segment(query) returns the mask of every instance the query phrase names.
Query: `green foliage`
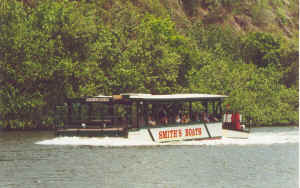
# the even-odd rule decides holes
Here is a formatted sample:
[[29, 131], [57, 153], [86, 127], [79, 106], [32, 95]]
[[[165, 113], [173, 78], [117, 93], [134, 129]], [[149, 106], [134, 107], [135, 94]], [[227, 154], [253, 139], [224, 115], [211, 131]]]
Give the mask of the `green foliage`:
[[260, 0], [256, 2], [254, 1], [256, 3], [253, 3], [250, 9], [250, 12], [253, 22], [256, 26], [263, 27], [269, 24], [269, 23], [272, 19], [273, 15], [273, 12], [270, 6], [269, 5], [269, 0]]
[[[110, 64], [116, 64], [111, 69], [111, 88], [116, 88], [112, 90], [115, 92], [133, 91], [142, 92], [163, 93], [170, 92], [175, 85], [178, 72], [179, 57], [169, 44], [174, 35], [176, 36], [174, 25], [169, 19], [162, 19], [151, 16], [146, 16], [136, 28], [136, 36], [135, 40], [131, 40], [128, 44], [127, 48], [122, 53], [119, 60], [111, 62]], [[110, 53], [107, 55], [111, 55], [115, 53]], [[124, 82], [123, 80], [128, 80], [128, 82]]]
[[[11, 1], [8, 5], [9, 11], [1, 13], [1, 33], [4, 33], [0, 37], [1, 71], [2, 75], [1, 80], [1, 115], [4, 120], [18, 119], [21, 127], [23, 121], [26, 122], [36, 121], [32, 124], [42, 124], [49, 121], [49, 114], [56, 104], [64, 101], [65, 97], [85, 94], [88, 92], [83, 90], [91, 90], [91, 80], [103, 81], [99, 72], [93, 76], [87, 75], [98, 66], [88, 60], [89, 45], [88, 41], [92, 41], [96, 33], [96, 29], [95, 24], [90, 25], [93, 21], [93, 17], [83, 15], [81, 11], [74, 2], [65, 2], [61, 3], [52, 1], [46, 1], [37, 5], [32, 12], [26, 10], [22, 3]], [[12, 127], [19, 127], [19, 125], [10, 125]]]
[[[199, 47], [202, 51], [198, 56], [199, 62], [193, 63], [192, 67], [188, 73], [189, 87], [191, 92], [210, 93], [215, 93], [224, 94], [230, 96], [225, 102], [230, 104], [233, 110], [237, 110], [250, 117], [258, 124], [271, 124], [275, 122], [298, 122], [298, 91], [297, 87], [298, 79], [296, 66], [298, 66], [298, 46], [294, 45], [279, 37], [276, 38], [272, 35], [266, 33], [258, 32], [235, 36], [232, 31], [214, 27], [209, 27], [199, 24], [197, 24], [192, 31], [192, 37], [196, 40]], [[290, 99], [295, 102], [288, 102], [287, 97], [294, 95]], [[290, 92], [294, 94], [286, 94]], [[290, 76], [286, 73], [289, 72]]]
[[283, 74], [282, 81], [283, 84], [290, 88], [291, 87], [298, 89], [299, 83], [299, 45], [298, 40], [299, 42], [298, 35], [292, 42], [284, 39], [281, 40], [281, 47], [279, 51], [280, 55], [280, 62], [281, 68], [280, 68]]
[[281, 44], [279, 39], [277, 39], [270, 34], [261, 32], [257, 32], [253, 33], [250, 33], [245, 36], [242, 40], [243, 49], [242, 50], [244, 60], [248, 63], [250, 63], [250, 62], [255, 64], [259, 67], [265, 67], [270, 64], [279, 65], [280, 63], [280, 56], [279, 52], [280, 46]]
[[[271, 124], [274, 122], [282, 122], [286, 121], [291, 122], [297, 122], [298, 120], [297, 114], [298, 104], [297, 100], [298, 96], [297, 90], [289, 89], [280, 84], [280, 72], [276, 71], [273, 67], [269, 67], [258, 69], [253, 64], [245, 64], [239, 61], [232, 61], [231, 59], [224, 57], [220, 59], [212, 59], [213, 54], [207, 54], [203, 61], [210, 61], [210, 64], [205, 64], [200, 70], [196, 68], [192, 69], [189, 73], [190, 77], [190, 87], [192, 92], [209, 93], [215, 93], [224, 94], [230, 96], [226, 102], [231, 105], [232, 110], [239, 111], [243, 114], [249, 116], [258, 124]], [[293, 95], [292, 99], [286, 98]], [[286, 94], [289, 91], [294, 94]], [[292, 103], [288, 100], [295, 101]]]
[[191, 34], [193, 38], [197, 44], [199, 48], [204, 50], [213, 51], [218, 54], [218, 49], [222, 48], [222, 52], [226, 53], [234, 58], [240, 57], [241, 43], [241, 39], [239, 35], [230, 29], [231, 28], [225, 27], [223, 28], [216, 25], [206, 25], [200, 22], [194, 24], [191, 30]]
[[[54, 113], [56, 105], [62, 105], [66, 98], [104, 94], [108, 95], [117, 93], [136, 92], [147, 92], [155, 94], [191, 92], [216, 93], [230, 95], [226, 103], [230, 103], [234, 110], [238, 110], [250, 116], [259, 123], [288, 122], [298, 122], [298, 44], [270, 34], [259, 32], [239, 35], [227, 27], [197, 23], [184, 34], [180, 33], [164, 8], [158, 0], [147, 1], [143, 0], [121, 1], [57, 1], [47, 0], [36, 2], [32, 7], [15, 0], [10, 1], [2, 0], [0, 8], [0, 127], [21, 128], [48, 127], [55, 123]], [[214, 5], [228, 8], [241, 5], [236, 2], [227, 0], [219, 1], [208, 1], [201, 1], [212, 9]], [[182, 1], [186, 7], [196, 5], [199, 1]], [[298, 41], [297, 37], [292, 41]]]

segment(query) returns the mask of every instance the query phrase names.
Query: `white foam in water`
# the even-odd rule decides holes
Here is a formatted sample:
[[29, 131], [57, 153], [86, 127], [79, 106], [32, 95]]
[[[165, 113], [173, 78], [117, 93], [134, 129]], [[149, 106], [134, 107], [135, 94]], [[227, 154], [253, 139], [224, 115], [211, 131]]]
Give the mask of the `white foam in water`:
[[236, 139], [224, 138], [217, 140], [188, 141], [182, 141], [163, 143], [154, 143], [147, 134], [147, 132], [142, 132], [130, 133], [128, 138], [117, 138], [107, 137], [103, 138], [73, 137], [57, 137], [53, 139], [41, 141], [36, 143], [42, 145], [71, 145], [76, 146], [80, 145], [97, 146], [111, 147], [134, 146], [144, 146], [167, 145], [251, 145], [255, 144], [260, 145], [281, 144], [286, 143], [299, 143], [299, 137], [298, 128], [272, 128], [260, 128], [254, 129], [250, 134], [248, 139]]

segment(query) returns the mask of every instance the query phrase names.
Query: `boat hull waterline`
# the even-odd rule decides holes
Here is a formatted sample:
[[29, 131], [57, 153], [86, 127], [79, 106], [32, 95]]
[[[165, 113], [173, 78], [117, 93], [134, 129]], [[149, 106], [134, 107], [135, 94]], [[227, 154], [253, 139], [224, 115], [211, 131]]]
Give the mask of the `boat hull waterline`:
[[64, 129], [56, 132], [58, 136], [72, 136], [95, 137], [122, 137], [127, 138], [129, 134], [131, 137], [135, 137], [139, 140], [143, 140], [151, 142], [161, 143], [174, 141], [193, 140], [206, 140], [226, 138], [247, 139], [249, 135], [249, 132], [245, 131], [230, 130], [221, 128], [223, 123], [219, 122], [205, 124], [203, 123], [180, 126], [156, 127], [151, 127], [143, 128], [136, 130], [116, 129]]

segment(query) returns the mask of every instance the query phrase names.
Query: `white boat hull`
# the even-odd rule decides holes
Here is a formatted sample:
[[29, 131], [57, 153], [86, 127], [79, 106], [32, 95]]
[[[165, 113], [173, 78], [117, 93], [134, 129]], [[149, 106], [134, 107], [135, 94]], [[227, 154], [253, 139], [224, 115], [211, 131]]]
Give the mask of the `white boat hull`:
[[222, 123], [216, 122], [218, 123], [209, 123], [204, 125], [203, 123], [187, 125], [179, 126], [157, 127], [152, 127], [142, 128], [138, 130], [134, 131], [129, 131], [129, 137], [137, 140], [151, 142], [156, 142], [158, 143], [174, 141], [191, 140], [195, 140], [218, 139], [223, 137], [226, 138], [244, 139], [248, 139], [249, 135], [249, 132], [244, 131], [230, 130], [226, 129], [222, 129]]
[[129, 136], [141, 137], [145, 137], [145, 139], [149, 141], [150, 140], [154, 142], [164, 142], [175, 141], [188, 140], [209, 139], [214, 139], [221, 138], [222, 136], [222, 123], [218, 122], [214, 123], [209, 123], [207, 124], [199, 123], [187, 125], [178, 126], [178, 125], [162, 127], [153, 127], [143, 128], [138, 131], [129, 132]]
[[226, 129], [222, 129], [222, 133], [223, 137], [228, 138], [244, 139], [248, 139], [249, 135], [249, 132], [244, 131], [232, 130]]

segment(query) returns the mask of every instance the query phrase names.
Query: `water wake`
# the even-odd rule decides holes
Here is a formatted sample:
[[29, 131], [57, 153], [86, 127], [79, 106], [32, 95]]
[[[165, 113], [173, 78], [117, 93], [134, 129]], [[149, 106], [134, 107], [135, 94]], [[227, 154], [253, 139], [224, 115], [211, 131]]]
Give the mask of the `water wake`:
[[107, 137], [103, 138], [95, 138], [73, 137], [58, 137], [53, 139], [40, 141], [35, 144], [46, 145], [69, 145], [78, 146], [82, 145], [95, 146], [111, 147], [134, 146], [145, 146], [168, 145], [269, 145], [274, 144], [295, 143], [299, 143], [299, 136], [298, 127], [268, 127], [266, 128], [257, 128], [252, 130], [248, 139], [237, 139], [223, 138], [219, 140], [213, 140], [191, 141], [182, 141], [163, 143], [153, 143], [150, 139], [146, 140], [142, 137], [139, 137], [135, 135], [129, 135], [129, 138], [111, 138]]

